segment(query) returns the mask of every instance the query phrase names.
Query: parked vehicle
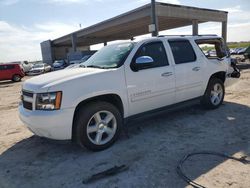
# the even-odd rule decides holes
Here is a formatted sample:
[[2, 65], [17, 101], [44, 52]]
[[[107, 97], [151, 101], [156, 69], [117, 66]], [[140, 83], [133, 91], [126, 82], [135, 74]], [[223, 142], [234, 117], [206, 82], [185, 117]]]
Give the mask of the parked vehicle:
[[[144, 113], [152, 113], [152, 111], [160, 110], [192, 101], [200, 101], [205, 108], [212, 109], [218, 108], [223, 102], [225, 91], [224, 87], [240, 76], [239, 72], [232, 67], [229, 53], [222, 39], [217, 36], [176, 36], [174, 37], [155, 37], [137, 42], [129, 42], [114, 44], [106, 46], [96, 53], [78, 68], [74, 69], [69, 69], [51, 73], [27, 80], [23, 85], [22, 95], [23, 103], [19, 105], [20, 118], [27, 125], [31, 131], [40, 136], [60, 140], [71, 139], [80, 145], [95, 151], [104, 149], [112, 145], [118, 137], [122, 127], [123, 122]], [[216, 48], [216, 56], [212, 57], [206, 57], [199, 46], [205, 44], [213, 44]]]
[[52, 67], [53, 71], [61, 70], [68, 66], [68, 65], [65, 60], [57, 60], [53, 63]]
[[69, 66], [68, 66], [64, 69], [67, 69], [79, 67], [80, 64], [83, 63], [89, 59], [92, 55], [87, 55], [85, 56], [79, 60], [71, 61]]
[[216, 57], [217, 55], [215, 50], [209, 50], [206, 55], [208, 57]]
[[32, 64], [27, 62], [28, 61], [22, 61], [21, 64], [22, 67], [25, 73], [25, 74], [30, 71], [33, 65]]
[[245, 52], [247, 48], [243, 48], [237, 51], [238, 56], [239, 55], [243, 55]]
[[19, 64], [15, 64], [11, 63], [12, 64], [0, 64], [0, 81], [5, 80], [13, 80], [11, 81], [17, 82], [21, 81], [21, 80], [25, 75], [24, 71], [23, 70], [20, 66]]
[[244, 57], [246, 59], [250, 59], [250, 46], [245, 50]]
[[32, 68], [32, 69], [26, 74], [31, 76], [33, 75], [37, 75], [42, 74], [48, 72], [52, 71], [51, 70], [51, 66], [47, 64], [41, 63], [36, 63], [38, 64], [34, 64]]
[[239, 49], [240, 50], [243, 48], [234, 48], [233, 50], [232, 48], [231, 54], [233, 55], [237, 55]]
[[82, 60], [80, 59], [87, 55], [92, 55], [97, 52], [94, 50], [85, 50], [83, 51], [78, 51], [72, 52], [72, 51], [67, 53], [67, 63], [69, 64], [73, 62], [73, 61], [77, 61], [75, 62]]
[[23, 70], [26, 75], [27, 71], [28, 73], [29, 71], [32, 67], [33, 65], [27, 61], [18, 61], [14, 62], [10, 62], [10, 64], [18, 64]]

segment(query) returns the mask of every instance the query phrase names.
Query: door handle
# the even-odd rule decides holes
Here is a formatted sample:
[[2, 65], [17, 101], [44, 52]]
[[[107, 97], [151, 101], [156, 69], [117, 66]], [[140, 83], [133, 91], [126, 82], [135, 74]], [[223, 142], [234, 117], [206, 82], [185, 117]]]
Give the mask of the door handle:
[[163, 77], [167, 77], [173, 75], [173, 73], [171, 72], [164, 72], [166, 73], [162, 73], [161, 76]]
[[200, 69], [200, 67], [195, 67], [191, 70], [195, 71], [199, 71]]

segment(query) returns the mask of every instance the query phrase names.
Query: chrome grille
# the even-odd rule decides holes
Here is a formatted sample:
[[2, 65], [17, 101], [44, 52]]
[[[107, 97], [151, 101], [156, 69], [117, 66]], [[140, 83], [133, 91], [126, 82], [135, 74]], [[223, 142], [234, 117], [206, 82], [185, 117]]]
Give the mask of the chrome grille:
[[32, 110], [33, 102], [33, 94], [32, 92], [24, 91], [23, 89], [22, 94], [22, 98], [21, 96], [22, 100], [23, 106], [25, 109]]

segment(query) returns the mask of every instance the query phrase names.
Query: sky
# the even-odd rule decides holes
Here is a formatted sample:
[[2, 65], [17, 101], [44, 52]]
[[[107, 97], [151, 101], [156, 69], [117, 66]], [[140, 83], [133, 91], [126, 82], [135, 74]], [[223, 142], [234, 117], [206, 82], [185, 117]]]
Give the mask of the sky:
[[[94, 24], [128, 11], [141, 6], [150, 2], [150, 0], [67, 0], [0, 0], [0, 62], [4, 62], [24, 60], [32, 61], [41, 59], [40, 42], [50, 39], [54, 39], [80, 29]], [[161, 2], [206, 8], [222, 10], [229, 12], [228, 23], [228, 41], [250, 41], [250, 0], [162, 0], [158, 0]], [[199, 34], [216, 34], [221, 35], [221, 23], [208, 22], [210, 23], [199, 24]], [[191, 34], [191, 26], [160, 32], [160, 34]], [[101, 45], [93, 47], [98, 49]]]

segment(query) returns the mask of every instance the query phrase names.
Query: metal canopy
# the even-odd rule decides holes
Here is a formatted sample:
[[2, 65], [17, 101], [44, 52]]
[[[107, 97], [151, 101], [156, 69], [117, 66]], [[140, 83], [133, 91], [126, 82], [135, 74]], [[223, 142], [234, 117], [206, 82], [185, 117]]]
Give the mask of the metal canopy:
[[[107, 20], [75, 32], [59, 38], [52, 41], [52, 46], [59, 46], [72, 47], [72, 39], [73, 37], [76, 44], [76, 46], [88, 46], [96, 44], [101, 43], [117, 40], [126, 39], [130, 39], [136, 36], [145, 34], [149, 34], [148, 27], [151, 23], [151, 4], [146, 5], [138, 8], [128, 12]], [[202, 23], [211, 21], [214, 22], [218, 22], [227, 23], [227, 12], [215, 10], [192, 7], [177, 5], [156, 2], [156, 14], [158, 22], [159, 31], [171, 29], [185, 26], [192, 25], [195, 23]]]

